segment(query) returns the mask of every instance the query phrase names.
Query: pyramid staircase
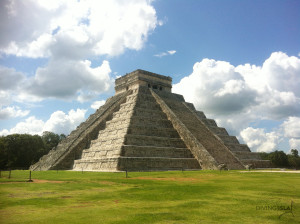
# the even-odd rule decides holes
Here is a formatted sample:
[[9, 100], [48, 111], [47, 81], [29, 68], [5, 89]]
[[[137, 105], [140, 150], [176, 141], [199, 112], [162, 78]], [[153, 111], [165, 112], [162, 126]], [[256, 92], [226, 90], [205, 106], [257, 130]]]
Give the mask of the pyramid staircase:
[[168, 170], [191, 169], [200, 169], [199, 164], [171, 124], [156, 102], [149, 89], [141, 87], [134, 90], [131, 95], [128, 95], [126, 101], [120, 106], [120, 110], [113, 113], [113, 119], [106, 122], [106, 128], [100, 131], [97, 139], [93, 140], [89, 148], [83, 150], [81, 159], [75, 160], [73, 170], [101, 170], [105, 171], [126, 170]]

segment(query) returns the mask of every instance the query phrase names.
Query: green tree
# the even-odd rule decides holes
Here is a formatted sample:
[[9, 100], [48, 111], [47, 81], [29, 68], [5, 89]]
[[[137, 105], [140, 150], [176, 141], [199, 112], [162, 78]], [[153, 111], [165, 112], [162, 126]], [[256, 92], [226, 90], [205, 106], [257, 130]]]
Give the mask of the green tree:
[[46, 150], [49, 151], [54, 147], [56, 147], [61, 140], [61, 136], [52, 132], [45, 131], [42, 135], [42, 139], [44, 143]]
[[298, 150], [296, 149], [291, 149], [291, 153], [294, 157], [298, 158], [296, 157], [299, 157], [298, 152]]
[[291, 153], [292, 154], [288, 155], [288, 159], [289, 165], [291, 168], [299, 169], [300, 167], [300, 158], [298, 154], [298, 150], [296, 149], [291, 149]]
[[287, 167], [289, 166], [288, 159], [287, 155], [282, 151], [275, 150], [277, 151], [271, 152], [268, 156], [268, 158], [272, 163], [274, 165], [277, 167]]
[[46, 154], [62, 140], [66, 136], [62, 135], [58, 135], [51, 132], [44, 132], [42, 137], [38, 135], [20, 134], [14, 134], [0, 137], [0, 168], [2, 169], [22, 167], [23, 168], [29, 168], [29, 166], [33, 164], [39, 160], [39, 158]]

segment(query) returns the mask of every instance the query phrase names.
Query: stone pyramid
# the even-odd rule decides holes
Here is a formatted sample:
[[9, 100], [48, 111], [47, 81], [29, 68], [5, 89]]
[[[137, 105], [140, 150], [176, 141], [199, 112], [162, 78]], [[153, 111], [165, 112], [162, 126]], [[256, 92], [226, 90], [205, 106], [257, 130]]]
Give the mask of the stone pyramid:
[[271, 162], [261, 159], [258, 153], [251, 152], [247, 145], [239, 143], [236, 137], [230, 136], [224, 128], [218, 127], [215, 121], [211, 119], [207, 119], [203, 112], [196, 110], [192, 103], [186, 103], [182, 95], [171, 93], [171, 78], [142, 70], [137, 70], [115, 80], [115, 95], [107, 100], [105, 104], [94, 113], [55, 148], [50, 151], [48, 155], [43, 156], [40, 161], [30, 167], [31, 170], [54, 170], [59, 169], [101, 171], [121, 171], [127, 170], [136, 171], [159, 170], [204, 169], [218, 169], [218, 166], [225, 164], [230, 169], [243, 169], [250, 164], [256, 167], [269, 167]]

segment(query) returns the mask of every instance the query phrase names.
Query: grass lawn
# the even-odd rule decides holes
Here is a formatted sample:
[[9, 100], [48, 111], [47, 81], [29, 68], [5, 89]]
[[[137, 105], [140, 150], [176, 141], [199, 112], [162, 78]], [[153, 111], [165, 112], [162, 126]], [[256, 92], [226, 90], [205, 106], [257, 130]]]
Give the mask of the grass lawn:
[[30, 171], [12, 171], [12, 179], [7, 179], [2, 171], [0, 182], [0, 223], [20, 223], [24, 224], [53, 223], [85, 223], [99, 223], [128, 224], [137, 223], [141, 224], [148, 223], [254, 223], [300, 223], [300, 174], [294, 173], [263, 173], [231, 171], [193, 171], [145, 172], [130, 172], [127, 179], [124, 173], [79, 172], [67, 171], [38, 171], [32, 172], [33, 183], [25, 182]]

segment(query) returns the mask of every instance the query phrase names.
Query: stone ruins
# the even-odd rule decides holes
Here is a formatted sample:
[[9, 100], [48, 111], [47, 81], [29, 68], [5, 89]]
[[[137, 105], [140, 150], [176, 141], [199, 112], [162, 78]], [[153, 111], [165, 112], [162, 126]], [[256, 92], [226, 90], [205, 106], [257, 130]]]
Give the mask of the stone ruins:
[[236, 137], [230, 136], [224, 128], [218, 127], [214, 120], [206, 118], [203, 112], [196, 110], [192, 103], [185, 102], [183, 96], [171, 92], [172, 84], [172, 78], [141, 70], [137, 70], [115, 80], [115, 95], [107, 100], [105, 104], [102, 106], [75, 130], [55, 148], [29, 168], [33, 170], [62, 170], [109, 171], [140, 171], [159, 170], [216, 169], [224, 166], [229, 169], [244, 169], [250, 165], [256, 167], [269, 167], [271, 162], [261, 159], [259, 153], [251, 152], [247, 145], [239, 143]]

